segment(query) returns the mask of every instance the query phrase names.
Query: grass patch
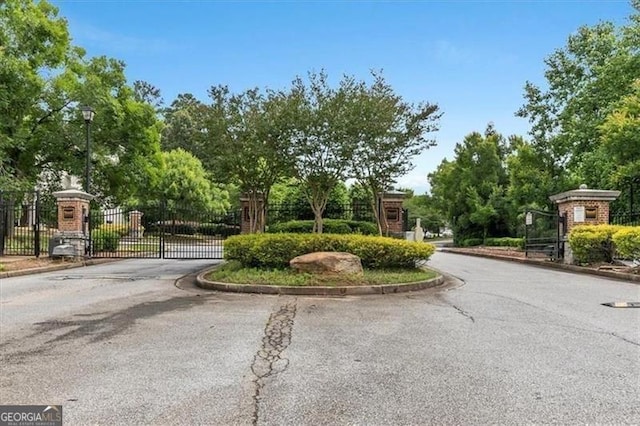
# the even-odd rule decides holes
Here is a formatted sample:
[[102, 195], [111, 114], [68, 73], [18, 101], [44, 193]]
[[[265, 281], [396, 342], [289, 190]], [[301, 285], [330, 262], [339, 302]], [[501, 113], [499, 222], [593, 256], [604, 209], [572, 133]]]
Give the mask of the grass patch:
[[438, 276], [434, 271], [421, 269], [391, 269], [365, 270], [363, 275], [348, 274], [334, 275], [321, 275], [305, 273], [299, 273], [289, 269], [273, 269], [243, 268], [238, 261], [230, 261], [217, 268], [206, 275], [206, 279], [213, 281], [229, 283], [286, 286], [352, 286], [409, 283], [429, 280]]

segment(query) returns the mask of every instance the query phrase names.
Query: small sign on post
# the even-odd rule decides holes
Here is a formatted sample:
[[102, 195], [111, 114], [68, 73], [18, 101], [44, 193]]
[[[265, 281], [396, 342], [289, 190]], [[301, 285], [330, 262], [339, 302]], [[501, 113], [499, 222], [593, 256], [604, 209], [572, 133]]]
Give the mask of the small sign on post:
[[529, 226], [533, 224], [533, 217], [532, 212], [527, 212], [525, 218], [525, 223], [528, 227]]

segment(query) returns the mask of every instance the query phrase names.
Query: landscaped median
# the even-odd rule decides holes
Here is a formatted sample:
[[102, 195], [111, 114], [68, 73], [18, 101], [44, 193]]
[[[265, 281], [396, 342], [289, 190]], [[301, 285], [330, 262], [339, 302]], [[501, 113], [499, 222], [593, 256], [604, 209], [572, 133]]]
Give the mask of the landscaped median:
[[[311, 234], [256, 234], [230, 237], [225, 243], [225, 257], [228, 262], [201, 273], [196, 280], [201, 288], [223, 291], [259, 293], [265, 294], [322, 295], [383, 294], [417, 290], [437, 286], [443, 282], [443, 278], [435, 272], [418, 265], [430, 257], [435, 249], [432, 244], [411, 242], [389, 238], [357, 235]], [[292, 259], [310, 253], [339, 253], [356, 255], [364, 270], [358, 273], [314, 273], [295, 271], [288, 266]]]

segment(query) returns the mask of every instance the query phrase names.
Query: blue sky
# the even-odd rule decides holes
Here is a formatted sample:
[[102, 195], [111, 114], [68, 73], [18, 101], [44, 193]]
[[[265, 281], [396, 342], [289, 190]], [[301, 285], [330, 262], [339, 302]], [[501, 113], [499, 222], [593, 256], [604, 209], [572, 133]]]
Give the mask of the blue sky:
[[438, 104], [444, 113], [440, 131], [435, 134], [437, 145], [416, 158], [414, 171], [400, 180], [399, 184], [422, 193], [428, 189], [427, 175], [446, 157], [452, 159], [454, 146], [472, 131], [483, 131], [490, 120], [504, 135], [528, 133], [528, 122], [513, 115], [523, 103], [523, 87], [526, 81], [544, 85], [544, 58], [565, 45], [567, 37], [581, 25], [591, 25], [603, 20], [624, 24], [632, 9], [627, 0], [571, 1], [355, 1], [275, 1], [271, 2], [225, 1], [53, 1], [67, 21], [75, 44], [84, 47], [89, 55], [105, 55], [126, 61], [129, 81], [145, 80], [160, 88], [167, 105], [180, 93], [192, 93], [203, 101], [211, 85], [225, 84], [237, 92], [253, 87], [286, 88], [296, 75], [305, 75], [307, 71], [325, 69], [336, 83], [344, 73], [367, 80], [370, 69], [382, 69], [387, 80], [405, 99], [415, 102], [426, 101]]

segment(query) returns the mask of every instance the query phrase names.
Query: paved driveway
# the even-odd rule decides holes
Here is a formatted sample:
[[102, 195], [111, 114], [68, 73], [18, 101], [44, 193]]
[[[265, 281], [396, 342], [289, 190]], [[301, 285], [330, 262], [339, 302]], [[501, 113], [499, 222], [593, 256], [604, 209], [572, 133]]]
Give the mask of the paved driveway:
[[0, 284], [0, 403], [63, 404], [66, 424], [444, 424], [599, 423], [638, 424], [640, 420], [640, 309], [616, 309], [600, 306], [602, 302], [640, 300], [640, 285], [452, 254], [436, 253], [429, 264], [460, 278], [450, 290], [382, 296], [334, 298], [286, 297], [209, 293], [192, 288], [180, 289], [172, 285], [176, 278], [211, 262], [201, 261], [135, 260], [43, 275], [2, 280]]

